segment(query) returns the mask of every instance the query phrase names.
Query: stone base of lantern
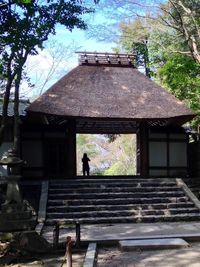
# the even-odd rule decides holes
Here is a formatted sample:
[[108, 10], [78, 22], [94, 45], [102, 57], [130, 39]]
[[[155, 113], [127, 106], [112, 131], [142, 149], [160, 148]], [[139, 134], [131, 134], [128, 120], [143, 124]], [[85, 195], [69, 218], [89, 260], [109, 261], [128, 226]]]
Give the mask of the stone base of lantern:
[[36, 216], [33, 216], [33, 212], [31, 208], [27, 202], [22, 200], [18, 184], [18, 180], [20, 179], [20, 176], [14, 175], [10, 175], [6, 177], [6, 179], [8, 183], [7, 185], [6, 200], [1, 206], [0, 219], [0, 232], [3, 231], [13, 231], [30, 230], [34, 228], [36, 224]]
[[[8, 216], [5, 214], [0, 214], [0, 232], [9, 232], [20, 231], [33, 230], [36, 225], [36, 218], [34, 221], [34, 218], [28, 219], [23, 218], [23, 214], [20, 214], [20, 216], [22, 215], [21, 219], [10, 218], [10, 216]], [[19, 214], [16, 215], [19, 216]]]
[[0, 219], [0, 231], [13, 231], [30, 230], [34, 228], [36, 224], [36, 216], [33, 216], [32, 210], [28, 207], [26, 203], [25, 202], [21, 204], [15, 203], [6, 203], [2, 204], [1, 208]]

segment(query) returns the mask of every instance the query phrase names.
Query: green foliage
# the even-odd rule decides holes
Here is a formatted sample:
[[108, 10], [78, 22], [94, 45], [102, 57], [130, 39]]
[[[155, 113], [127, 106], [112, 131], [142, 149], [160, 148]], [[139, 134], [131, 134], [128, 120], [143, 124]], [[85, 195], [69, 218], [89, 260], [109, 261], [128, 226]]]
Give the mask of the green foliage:
[[150, 62], [151, 62], [151, 66], [157, 69], [165, 64], [169, 56], [176, 55], [176, 53], [172, 53], [171, 51], [180, 51], [182, 46], [180, 38], [172, 31], [171, 30], [166, 32], [159, 29], [154, 29], [151, 33], [149, 40], [148, 46]]
[[77, 134], [77, 158], [78, 174], [81, 174], [81, 160], [83, 153], [87, 153], [90, 159], [91, 175], [134, 175], [136, 172], [136, 144], [135, 135], [115, 135], [115, 139], [110, 142], [109, 136], [101, 135], [81, 134]]
[[18, 0], [17, 2], [20, 4], [29, 4], [33, 1], [31, 0]]
[[29, 4], [17, 3], [12, 6], [8, 4], [8, 1], [4, 1], [5, 7], [0, 9], [0, 18], [1, 28], [0, 33], [1, 39], [4, 45], [8, 45], [12, 51], [16, 51], [22, 48], [29, 48], [31, 53], [36, 53], [37, 46], [41, 48], [44, 41], [47, 40], [50, 34], [56, 34], [55, 28], [57, 24], [64, 25], [68, 30], [72, 30], [75, 27], [86, 29], [86, 25], [81, 17], [82, 14], [93, 11], [85, 7], [76, 3], [76, 1], [47, 1], [40, 2], [42, 1], [33, 1]]
[[[200, 25], [200, 4], [199, 0], [182, 0], [180, 1], [168, 1], [168, 6], [166, 7], [169, 15], [167, 19], [170, 24], [180, 33], [185, 41], [185, 36], [186, 32], [182, 31], [186, 28], [185, 31], [189, 31], [187, 32], [191, 34], [190, 35], [195, 35], [195, 36], [199, 33], [196, 31], [200, 30], [198, 28]], [[190, 38], [189, 36], [187, 37]]]
[[190, 57], [182, 55], [175, 55], [170, 57], [169, 57], [163, 67], [160, 68], [158, 72], [158, 77], [162, 85], [163, 85], [178, 98], [181, 100], [185, 100], [190, 108], [191, 108], [196, 112], [198, 116], [193, 120], [192, 124], [194, 127], [200, 124], [200, 64], [197, 63]]
[[34, 55], [38, 53], [38, 48], [43, 48], [43, 43], [48, 39], [51, 34], [56, 34], [56, 25], [63, 25], [66, 29], [71, 31], [76, 27], [82, 29], [86, 29], [86, 25], [82, 17], [83, 14], [94, 11], [93, 10], [84, 6], [81, 1], [69, 0], [51, 0], [39, 1], [33, 0], [29, 3], [26, 1], [15, 1], [3, 0], [0, 9], [0, 41], [1, 39], [0, 51], [1, 73], [7, 79], [13, 80], [16, 74], [22, 71], [27, 59], [28, 55]]
[[125, 170], [126, 171], [122, 162], [117, 162], [115, 163], [109, 168], [104, 172], [104, 175], [115, 175], [120, 173], [121, 175], [125, 174]]
[[94, 168], [96, 169], [92, 169], [90, 172], [91, 175], [99, 176], [103, 176], [104, 174], [104, 170], [100, 168]]
[[136, 144], [135, 135], [131, 135], [127, 134], [128, 135], [120, 135], [114, 142], [110, 144], [110, 148], [112, 152], [113, 158], [112, 158], [110, 166], [105, 170], [104, 174], [107, 175], [132, 175], [136, 173]]
[[108, 142], [112, 143], [113, 142], [114, 142], [119, 135], [117, 134], [106, 134], [104, 135], [107, 139], [108, 137]]
[[[0, 76], [5, 79], [3, 109], [0, 130], [0, 145], [3, 141], [3, 133], [6, 127], [7, 121], [7, 115], [8, 105], [12, 87], [14, 86], [15, 103], [14, 114], [16, 127], [13, 129], [19, 129], [17, 127], [19, 120], [17, 121], [19, 105], [19, 90], [21, 81], [25, 75], [24, 70], [25, 64], [29, 55], [36, 55], [38, 52], [38, 48], [43, 49], [43, 43], [48, 39], [51, 34], [56, 34], [56, 26], [59, 25], [65, 26], [66, 30], [72, 30], [76, 27], [80, 29], [86, 29], [86, 25], [82, 17], [83, 14], [94, 11], [92, 9], [85, 7], [82, 1], [72, 0], [47, 0], [41, 1], [33, 0], [28, 3], [28, 1], [18, 1], [2, 0], [0, 6], [0, 56]], [[18, 140], [15, 134], [14, 140]]]
[[200, 48], [200, 2], [197, 0], [192, 1], [186, 0], [174, 1], [176, 0], [170, 0], [160, 5], [159, 11], [154, 15], [152, 20], [148, 15], [140, 17], [126, 23], [121, 23], [120, 29], [121, 31], [121, 36], [118, 42], [121, 49], [130, 52], [136, 50], [139, 55], [145, 55], [140, 44], [142, 44], [144, 37], [148, 38], [148, 45], [149, 59], [152, 73], [159, 81], [159, 83], [165, 87], [177, 97], [181, 100], [185, 101], [187, 105], [199, 115], [192, 121], [192, 126], [196, 127], [200, 121]]
[[95, 141], [95, 136], [92, 136], [88, 134], [77, 134], [77, 139], [76, 137], [77, 142], [77, 146], [79, 149], [80, 156], [83, 156], [84, 153], [87, 153], [89, 157], [95, 157], [98, 153], [99, 148], [97, 143]]
[[[77, 153], [77, 172], [80, 176], [82, 173], [82, 158], [84, 153], [88, 153], [87, 154], [90, 159], [91, 160], [90, 165], [93, 163], [93, 159], [98, 156], [98, 155], [100, 152], [100, 148], [98, 144], [98, 142], [96, 142], [96, 138], [95, 135], [85, 134], [78, 134], [76, 135]], [[98, 173], [99, 172], [99, 168], [96, 166], [93, 167], [94, 171]]]
[[121, 43], [122, 46], [126, 51], [133, 52], [135, 44], [142, 44], [146, 41], [145, 40], [149, 38], [150, 33], [148, 29], [145, 24], [145, 21], [138, 19], [134, 20], [134, 21], [126, 23], [124, 22], [120, 24], [120, 30], [122, 34], [119, 40], [119, 44]]
[[148, 39], [150, 35], [150, 32], [146, 24], [146, 20], [142, 20], [139, 18], [131, 22], [126, 23], [124, 22], [120, 24], [120, 29], [121, 35], [119, 39], [116, 43], [118, 44], [118, 49], [120, 49], [128, 53], [132, 53], [137, 55], [137, 62], [136, 62], [138, 66], [143, 66], [146, 64], [144, 63], [148, 61], [148, 54], [147, 45]]

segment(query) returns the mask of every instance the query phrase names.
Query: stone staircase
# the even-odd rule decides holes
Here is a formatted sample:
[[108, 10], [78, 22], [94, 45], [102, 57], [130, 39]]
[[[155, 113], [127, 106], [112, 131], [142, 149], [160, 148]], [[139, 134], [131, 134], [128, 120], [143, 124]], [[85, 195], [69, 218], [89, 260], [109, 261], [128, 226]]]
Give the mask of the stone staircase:
[[200, 219], [200, 211], [190, 199], [182, 188], [177, 184], [176, 179], [162, 179], [158, 178], [152, 179], [118, 178], [98, 178], [92, 177], [88, 179], [83, 178], [70, 180], [57, 180], [49, 182], [49, 190], [47, 206], [46, 221], [45, 225], [52, 225], [58, 222], [71, 223], [78, 222], [82, 224], [107, 223], [125, 223], [175, 221], [194, 221]]

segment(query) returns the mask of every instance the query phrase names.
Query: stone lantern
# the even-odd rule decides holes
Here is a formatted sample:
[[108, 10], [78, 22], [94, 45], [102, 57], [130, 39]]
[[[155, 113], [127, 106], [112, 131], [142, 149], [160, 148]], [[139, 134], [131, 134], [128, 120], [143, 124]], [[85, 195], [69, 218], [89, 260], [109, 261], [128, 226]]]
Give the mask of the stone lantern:
[[4, 154], [0, 161], [0, 165], [4, 165], [8, 167], [7, 168], [8, 175], [5, 177], [7, 181], [7, 189], [5, 202], [1, 205], [0, 222], [0, 231], [28, 230], [35, 226], [35, 219], [31, 209], [27, 202], [23, 201], [21, 195], [18, 183], [19, 179], [20, 181], [21, 176], [17, 174], [19, 167], [25, 162], [18, 157], [11, 148], [5, 156]]

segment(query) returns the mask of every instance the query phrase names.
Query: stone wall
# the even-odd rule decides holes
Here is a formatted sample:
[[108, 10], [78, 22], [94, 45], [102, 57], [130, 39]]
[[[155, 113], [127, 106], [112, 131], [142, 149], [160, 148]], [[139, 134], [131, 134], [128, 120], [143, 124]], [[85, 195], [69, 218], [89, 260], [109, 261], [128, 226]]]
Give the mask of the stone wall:
[[200, 141], [196, 141], [198, 142], [193, 142], [189, 144], [189, 161], [190, 173], [192, 177], [198, 177], [200, 182]]

